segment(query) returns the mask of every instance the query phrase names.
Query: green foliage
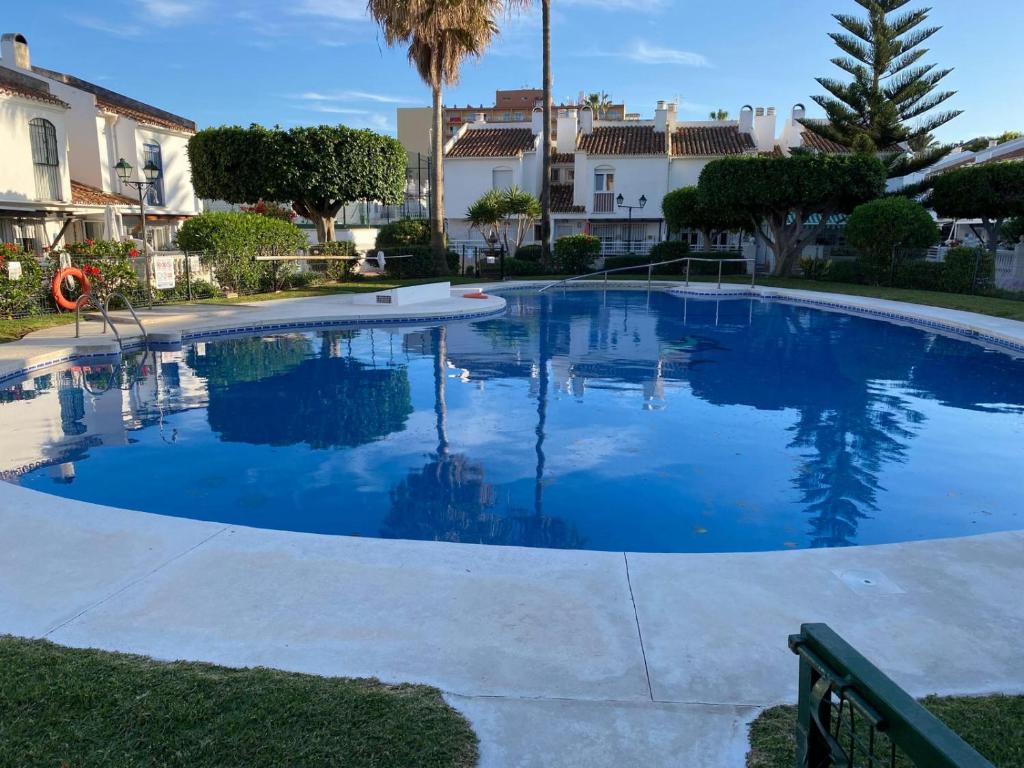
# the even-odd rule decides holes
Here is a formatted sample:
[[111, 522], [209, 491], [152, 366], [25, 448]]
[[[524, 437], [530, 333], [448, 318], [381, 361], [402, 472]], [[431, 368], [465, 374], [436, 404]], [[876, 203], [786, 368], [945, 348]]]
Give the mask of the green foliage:
[[518, 252], [516, 258], [505, 258], [504, 263], [504, 267], [506, 275], [513, 276], [535, 276], [543, 273], [544, 270], [540, 267], [539, 260], [527, 260], [521, 259]]
[[961, 248], [952, 248], [947, 252], [943, 261], [942, 290], [953, 293], [969, 293], [992, 286], [995, 275], [995, 266], [992, 254], [981, 248]]
[[912, 161], [906, 161], [894, 147], [904, 141], [918, 148], [930, 142], [930, 133], [959, 115], [960, 111], [933, 112], [956, 93], [951, 91], [936, 91], [937, 86], [952, 70], [917, 64], [928, 51], [920, 45], [938, 31], [938, 27], [920, 27], [927, 19], [930, 8], [906, 11], [907, 0], [856, 0], [857, 4], [867, 9], [867, 19], [839, 13], [834, 16], [843, 30], [829, 35], [843, 54], [830, 61], [850, 77], [848, 82], [822, 76], [816, 80], [828, 94], [811, 97], [825, 110], [827, 121], [805, 121], [805, 128], [856, 151], [871, 154], [880, 153], [888, 162], [891, 175], [901, 175], [932, 163], [950, 150], [936, 147], [920, 151]]
[[907, 198], [895, 196], [877, 199], [857, 207], [849, 217], [845, 232], [847, 241], [860, 255], [864, 275], [873, 284], [885, 283], [894, 269], [898, 271], [901, 263], [914, 256], [913, 251], [924, 249], [939, 242], [940, 234], [937, 226], [928, 211], [919, 203]]
[[379, 229], [375, 243], [377, 248], [385, 248], [394, 246], [413, 245], [429, 245], [430, 239], [429, 221], [422, 219], [402, 219], [384, 225]]
[[502, 240], [507, 254], [515, 256], [525, 237], [541, 214], [540, 202], [536, 197], [516, 187], [511, 187], [505, 190], [489, 190], [469, 207], [465, 215], [471, 226], [479, 230], [487, 241], [496, 236]]
[[[93, 768], [120, 766], [154, 766], [200, 768], [295, 766], [344, 766], [348, 768], [468, 768], [476, 763], [476, 739], [468, 722], [445, 703], [438, 689], [415, 685], [385, 685], [375, 680], [295, 674], [267, 669], [237, 669], [187, 662], [164, 663], [137, 656], [61, 647], [45, 641], [0, 637], [0, 765]], [[255, 425], [275, 421], [271, 418], [250, 418]], [[371, 404], [359, 404], [366, 414], [376, 412]]]
[[859, 260], [855, 259], [851, 259], [837, 260], [833, 259], [829, 268], [828, 279], [835, 282], [846, 283], [861, 284], [865, 282], [865, 277], [863, 271], [863, 267]]
[[355, 264], [352, 258], [356, 255], [355, 244], [350, 241], [333, 241], [319, 244], [311, 248], [310, 252], [314, 254], [343, 256], [350, 258], [331, 260], [313, 260], [309, 262], [313, 271], [327, 280], [337, 282], [345, 282], [353, 277], [352, 270]]
[[297, 127], [286, 131], [253, 125], [248, 128], [233, 126], [203, 129], [190, 139], [188, 149], [194, 187], [199, 196], [236, 203], [256, 203], [261, 200], [291, 202], [295, 211], [314, 222], [321, 240], [333, 240], [333, 218], [345, 203], [361, 200], [373, 200], [388, 204], [400, 203], [404, 192], [406, 152], [397, 140], [368, 131], [338, 126]]
[[1004, 222], [1001, 229], [1001, 240], [1012, 248], [1019, 244], [1024, 236], [1024, 216], [1017, 216]]
[[[71, 264], [89, 274], [92, 294], [103, 303], [112, 292], [122, 293], [131, 300], [138, 300], [143, 291], [144, 284], [139, 275], [144, 275], [144, 263], [133, 243], [107, 240], [90, 240], [67, 244], [66, 251], [53, 251], [50, 255], [50, 277], [59, 267], [61, 253], [69, 254]], [[71, 292], [67, 297], [73, 299], [76, 292]]]
[[1024, 162], [999, 162], [969, 166], [944, 173], [935, 178], [930, 196], [926, 202], [943, 218], [976, 218], [981, 219], [988, 233], [990, 249], [994, 250], [998, 244], [1002, 222], [1006, 219], [1024, 215]]
[[962, 148], [966, 151], [978, 152], [989, 147], [990, 142], [994, 140], [997, 145], [1013, 140], [1024, 137], [1024, 132], [1012, 131], [1006, 131], [997, 136], [981, 136], [964, 143]]
[[559, 272], [574, 274], [583, 274], [592, 267], [594, 260], [600, 255], [601, 247], [601, 242], [599, 238], [585, 234], [579, 234], [559, 238], [555, 243], [553, 251], [553, 264]]
[[304, 248], [307, 244], [305, 234], [293, 224], [282, 220], [249, 213], [225, 212], [206, 212], [190, 219], [183, 224], [178, 236], [178, 244], [183, 250], [201, 252], [202, 263], [212, 265], [218, 282], [227, 290], [239, 293], [252, 292], [268, 285], [275, 290], [279, 289], [293, 266], [285, 262], [258, 262], [255, 257], [282, 256]]
[[[416, 278], [437, 276], [436, 265], [432, 249], [429, 245], [377, 249], [383, 251], [385, 256], [385, 275], [390, 278]], [[456, 271], [459, 267], [461, 258], [459, 253], [450, 250], [445, 253], [448, 272]], [[407, 255], [413, 258], [392, 258]]]
[[[648, 256], [650, 262], [668, 261], [683, 258], [690, 255], [690, 250], [687, 242], [681, 241], [675, 241], [667, 240], [658, 243], [651, 247]], [[673, 267], [677, 267], [677, 265], [669, 265]]]
[[[653, 260], [647, 256], [625, 255], [623, 256], [609, 256], [605, 258], [603, 265], [603, 269], [614, 270], [625, 269], [631, 267], [636, 267], [639, 275], [641, 271], [646, 275], [646, 267], [642, 271], [640, 267], [644, 267]], [[664, 275], [664, 268], [659, 268], [657, 272]], [[629, 274], [627, 271], [619, 274]]]
[[[0, 316], [11, 318], [17, 316], [37, 313], [40, 309], [40, 298], [44, 295], [43, 270], [39, 261], [34, 254], [12, 244], [4, 244], [0, 256]], [[21, 277], [15, 280], [9, 279], [8, 262], [18, 262], [21, 266]]]
[[946, 265], [940, 262], [933, 262], [920, 259], [914, 259], [898, 264], [893, 283], [894, 287], [934, 291], [946, 291], [945, 282], [947, 271]]
[[[775, 275], [788, 274], [802, 249], [823, 229], [830, 215], [850, 212], [857, 206], [882, 194], [885, 186], [885, 171], [881, 163], [873, 158], [860, 155], [837, 156], [801, 154], [788, 157], [747, 157], [725, 158], [711, 162], [702, 171], [698, 188], [703, 205], [731, 219], [744, 220], [770, 243], [775, 253]], [[807, 218], [814, 214], [819, 216], [818, 226], [806, 226]]]
[[829, 260], [810, 258], [801, 258], [799, 264], [802, 275], [807, 279], [818, 281], [830, 279], [830, 275], [832, 268], [832, 262]]
[[668, 231], [673, 234], [689, 230], [702, 233], [706, 242], [710, 242], [712, 233], [733, 231], [750, 230], [750, 219], [743, 215], [731, 215], [728, 210], [708, 203], [701, 194], [698, 187], [686, 187], [670, 191], [662, 200], [662, 209]]
[[534, 262], [540, 262], [543, 256], [543, 247], [539, 244], [524, 245], [517, 249], [515, 256], [518, 260]]

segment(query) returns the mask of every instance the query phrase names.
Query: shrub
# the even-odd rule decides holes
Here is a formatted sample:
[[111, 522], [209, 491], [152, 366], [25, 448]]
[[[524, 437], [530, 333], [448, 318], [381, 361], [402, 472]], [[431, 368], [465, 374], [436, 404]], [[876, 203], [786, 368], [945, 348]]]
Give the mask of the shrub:
[[196, 299], [201, 299], [212, 298], [221, 294], [215, 285], [205, 280], [192, 280], [192, 296]]
[[[612, 270], [615, 269], [623, 269], [629, 267], [641, 267], [651, 263], [652, 259], [647, 256], [637, 256], [610, 256], [605, 258], [604, 263], [604, 269]], [[642, 271], [646, 274], [646, 269]], [[638, 273], [642, 270], [637, 269]]]
[[829, 260], [810, 258], [801, 258], [799, 263], [803, 277], [811, 280], [820, 281], [828, 279], [831, 272], [832, 262]]
[[268, 285], [276, 289], [286, 280], [294, 265], [287, 262], [260, 262], [255, 258], [287, 254], [303, 248], [308, 244], [305, 234], [291, 222], [251, 213], [227, 212], [207, 212], [185, 221], [178, 235], [178, 244], [183, 250], [201, 252], [202, 262], [213, 266], [217, 280], [225, 289], [241, 293], [249, 292]]
[[[684, 241], [677, 241], [668, 240], [657, 243], [653, 246], [648, 254], [650, 262], [667, 261], [683, 258], [690, 255], [688, 243]], [[673, 272], [679, 265], [669, 265]]]
[[942, 290], [953, 293], [969, 293], [979, 288], [988, 288], [993, 284], [995, 275], [994, 260], [991, 253], [982, 248], [969, 248], [961, 247], [948, 250], [943, 263]]
[[376, 249], [382, 249], [394, 246], [413, 245], [430, 245], [430, 236], [429, 221], [421, 219], [403, 219], [383, 225], [378, 232], [375, 243]]
[[850, 245], [858, 251], [863, 261], [865, 275], [873, 284], [888, 283], [910, 251], [923, 249], [938, 243], [940, 236], [938, 228], [930, 214], [919, 202], [903, 197], [888, 197], [871, 201], [855, 208], [847, 221], [845, 235]]
[[514, 258], [506, 258], [504, 264], [505, 273], [509, 276], [534, 276], [542, 273], [539, 263], [534, 260], [522, 260], [518, 255]]
[[[384, 252], [386, 261], [385, 266], [385, 275], [390, 278], [411, 278], [432, 277], [436, 275], [432, 250], [429, 245], [392, 247], [376, 249]], [[449, 271], [456, 273], [460, 265], [460, 254], [450, 250], [446, 254]], [[398, 256], [410, 256], [413, 258], [393, 258]]]
[[946, 269], [944, 263], [926, 261], [922, 259], [914, 259], [900, 264], [893, 283], [895, 287], [934, 291], [939, 291], [943, 290]]
[[[40, 308], [40, 298], [44, 295], [43, 270], [36, 255], [10, 243], [4, 245], [0, 255], [0, 316], [9, 317], [36, 313]], [[9, 278], [8, 262], [18, 262], [21, 266], [21, 277], [14, 280]]]
[[515, 255], [515, 260], [530, 262], [538, 262], [542, 259], [543, 250], [541, 244], [524, 245], [518, 248]]
[[349, 257], [345, 259], [329, 260], [311, 260], [309, 263], [313, 271], [329, 281], [344, 282], [352, 278], [352, 269], [355, 263], [352, 259], [356, 254], [355, 245], [350, 241], [330, 241], [310, 247], [310, 254], [329, 256], [333, 255]]
[[592, 267], [594, 260], [600, 255], [601, 247], [601, 241], [596, 237], [585, 234], [580, 234], [559, 238], [556, 242], [554, 247], [553, 260], [555, 268], [562, 272], [573, 274], [583, 274]]
[[862, 284], [864, 280], [863, 266], [859, 260], [832, 260], [828, 276], [829, 280], [836, 282], [858, 284]]
[[320, 274], [314, 271], [307, 272], [298, 272], [290, 274], [283, 288], [290, 289], [302, 289], [314, 286], [321, 282]]
[[[139, 298], [144, 284], [141, 278], [145, 275], [145, 262], [139, 261], [140, 255], [133, 242], [102, 240], [88, 240], [68, 244], [65, 251], [51, 251], [48, 277], [53, 275], [60, 267], [61, 255], [67, 255], [72, 265], [81, 269], [89, 275], [92, 292], [101, 303], [113, 292], [123, 293], [130, 300]], [[66, 294], [72, 300], [75, 294]]]

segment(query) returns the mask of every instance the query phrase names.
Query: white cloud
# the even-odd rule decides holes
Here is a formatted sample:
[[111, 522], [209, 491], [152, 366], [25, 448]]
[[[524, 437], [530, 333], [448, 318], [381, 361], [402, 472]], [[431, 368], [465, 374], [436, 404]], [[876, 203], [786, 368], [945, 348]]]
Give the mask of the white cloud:
[[156, 23], [162, 25], [178, 24], [187, 20], [198, 14], [202, 6], [202, 2], [192, 2], [188, 0], [139, 0], [146, 17]]
[[633, 43], [632, 47], [621, 54], [626, 58], [645, 64], [663, 64], [696, 67], [709, 67], [710, 63], [706, 57], [701, 54], [689, 51], [659, 46], [641, 40]]
[[369, 110], [349, 108], [337, 107], [324, 104], [312, 104], [305, 107], [306, 109], [317, 112], [330, 114], [353, 115], [368, 115], [373, 114]]
[[388, 104], [397, 104], [412, 103], [417, 100], [384, 94], [352, 90], [336, 92], [327, 93], [315, 92], [309, 92], [293, 95], [291, 98], [312, 102], [366, 101]]
[[138, 37], [142, 32], [142, 28], [132, 24], [119, 24], [111, 22], [106, 19], [93, 16], [72, 15], [68, 17], [72, 22], [85, 28], [105, 33], [116, 37], [125, 38], [129, 38]]
[[299, 15], [318, 16], [340, 21], [360, 21], [367, 20], [366, 3], [362, 0], [303, 0], [287, 8], [290, 12]]

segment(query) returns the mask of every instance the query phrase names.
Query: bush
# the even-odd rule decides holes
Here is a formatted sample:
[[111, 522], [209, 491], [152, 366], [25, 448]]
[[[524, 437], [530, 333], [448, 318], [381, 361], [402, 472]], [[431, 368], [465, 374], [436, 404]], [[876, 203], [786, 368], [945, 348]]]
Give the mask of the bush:
[[327, 256], [335, 255], [349, 257], [345, 259], [329, 260], [312, 260], [308, 263], [313, 271], [327, 280], [337, 282], [344, 282], [352, 278], [352, 270], [355, 263], [352, 259], [356, 254], [355, 245], [349, 241], [331, 241], [313, 246], [308, 250], [311, 254]]
[[[684, 258], [690, 254], [688, 243], [681, 241], [675, 241], [668, 240], [657, 243], [653, 246], [648, 254], [650, 262], [667, 261]], [[685, 262], [680, 263], [657, 269], [660, 273], [667, 270], [673, 273], [681, 269], [685, 269]]]
[[[0, 254], [0, 316], [9, 317], [38, 313], [41, 307], [41, 299], [45, 294], [42, 267], [34, 254], [12, 244], [5, 243]], [[21, 266], [21, 277], [14, 280], [9, 279], [8, 262], [18, 262]]]
[[858, 284], [862, 284], [864, 281], [863, 267], [859, 260], [833, 260], [829, 269], [828, 279], [835, 282]]
[[[385, 275], [390, 278], [402, 279], [411, 278], [432, 277], [436, 275], [432, 250], [429, 245], [390, 247], [376, 249], [383, 252], [386, 260], [385, 267]], [[450, 272], [456, 273], [460, 265], [460, 254], [450, 249], [447, 253], [447, 264]], [[393, 258], [398, 256], [410, 256], [413, 258]]]
[[305, 289], [320, 284], [322, 281], [320, 274], [314, 271], [309, 271], [305, 272], [297, 272], [289, 275], [283, 287], [286, 289]]
[[543, 271], [537, 261], [519, 259], [518, 255], [514, 258], [506, 258], [504, 263], [505, 273], [508, 276], [535, 276], [543, 273]]
[[829, 260], [810, 258], [801, 258], [799, 263], [803, 277], [811, 280], [820, 281], [828, 279], [831, 272], [832, 262]]
[[900, 268], [900, 263], [909, 251], [924, 249], [939, 242], [940, 234], [937, 226], [931, 215], [920, 203], [905, 197], [884, 197], [861, 205], [854, 209], [847, 221], [845, 235], [848, 243], [860, 254], [866, 278], [873, 284], [887, 284]]
[[600, 255], [601, 247], [601, 241], [596, 237], [585, 234], [580, 234], [559, 238], [555, 243], [553, 255], [553, 264], [558, 271], [573, 274], [583, 274], [592, 267], [594, 260]]
[[538, 262], [542, 259], [543, 250], [541, 244], [530, 244], [519, 247], [516, 251], [514, 258], [519, 261], [532, 262]]
[[203, 280], [192, 280], [192, 295], [194, 299], [202, 299], [213, 298], [220, 295], [220, 291], [210, 282]]
[[[615, 269], [624, 269], [628, 267], [642, 267], [652, 262], [652, 259], [647, 256], [610, 256], [605, 258], [604, 263], [604, 269], [612, 270]], [[646, 274], [646, 270], [642, 271]]]
[[922, 259], [916, 259], [900, 264], [893, 283], [895, 287], [934, 291], [939, 291], [943, 290], [946, 269], [944, 263], [926, 261]]
[[421, 219], [403, 219], [383, 225], [378, 232], [375, 243], [376, 249], [382, 249], [394, 246], [413, 245], [430, 245], [430, 236], [429, 221]]
[[994, 282], [995, 272], [994, 260], [991, 253], [982, 248], [971, 248], [959, 247], [948, 251], [942, 264], [944, 268], [941, 282], [942, 290], [953, 293], [970, 293], [977, 289], [990, 288]]
[[304, 233], [291, 222], [251, 213], [227, 212], [206, 212], [190, 219], [183, 224], [178, 235], [178, 244], [183, 250], [201, 252], [202, 263], [212, 265], [218, 282], [227, 290], [244, 293], [268, 287], [276, 290], [287, 278], [293, 267], [289, 262], [262, 262], [256, 260], [257, 256], [263, 257], [288, 254], [307, 247], [308, 242]]

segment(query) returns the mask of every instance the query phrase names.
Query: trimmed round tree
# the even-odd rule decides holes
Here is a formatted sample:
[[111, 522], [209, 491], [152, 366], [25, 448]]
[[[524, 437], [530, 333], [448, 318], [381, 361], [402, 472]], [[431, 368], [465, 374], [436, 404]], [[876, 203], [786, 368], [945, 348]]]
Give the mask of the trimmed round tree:
[[855, 208], [847, 222], [845, 233], [848, 243], [860, 253], [866, 272], [873, 282], [879, 282], [884, 275], [893, 274], [902, 251], [909, 249], [922, 249], [937, 244], [940, 238], [938, 227], [929, 212], [918, 202], [903, 197], [895, 196], [871, 201]]
[[253, 125], [248, 128], [233, 126], [203, 129], [190, 139], [188, 149], [194, 188], [200, 197], [236, 203], [255, 204], [262, 200], [290, 203], [296, 212], [314, 223], [320, 243], [334, 240], [334, 219], [344, 204], [361, 200], [371, 200], [386, 204], [400, 204], [404, 193], [406, 154], [398, 140], [366, 130], [357, 130], [342, 126], [297, 127], [287, 131]]
[[716, 233], [750, 230], [749, 220], [742, 216], [730, 215], [730, 211], [706, 204], [697, 187], [685, 187], [670, 191], [662, 200], [662, 209], [668, 231], [675, 234], [688, 230], [701, 232], [706, 249], [712, 241]]
[[698, 188], [703, 203], [720, 215], [745, 221], [758, 237], [764, 240], [775, 255], [773, 275], [785, 275], [791, 272], [805, 245], [811, 243], [826, 226], [831, 216], [850, 212], [858, 205], [880, 196], [884, 192], [886, 173], [881, 161], [867, 155], [835, 155], [799, 154], [788, 157], [746, 157], [726, 158], [709, 163], [701, 173]]
[[987, 248], [993, 252], [997, 250], [1004, 221], [1024, 214], [1024, 162], [998, 162], [962, 168], [950, 171], [935, 178], [931, 194], [926, 202], [940, 217], [958, 219], [980, 219], [985, 230]]

